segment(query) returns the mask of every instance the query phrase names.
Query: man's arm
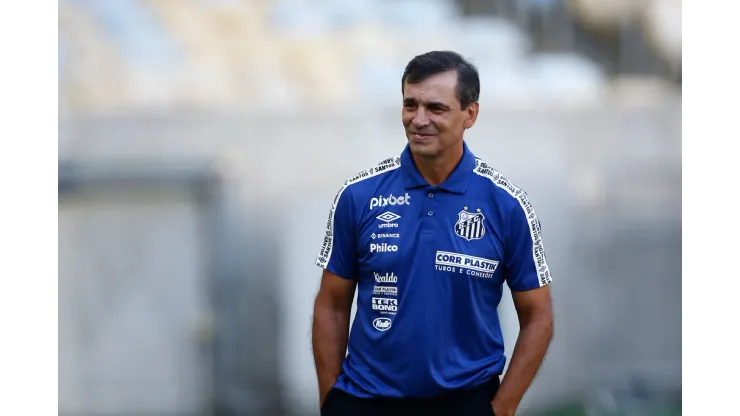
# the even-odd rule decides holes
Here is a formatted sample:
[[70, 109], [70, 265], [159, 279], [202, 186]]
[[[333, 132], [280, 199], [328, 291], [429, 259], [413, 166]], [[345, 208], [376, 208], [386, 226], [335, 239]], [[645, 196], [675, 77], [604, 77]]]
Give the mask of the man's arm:
[[493, 401], [492, 406], [496, 416], [506, 416], [513, 415], [528, 388], [531, 384], [542, 362], [553, 335], [554, 323], [549, 284], [532, 290], [520, 291], [511, 291], [520, 324], [520, 330], [510, 364]]
[[348, 341], [351, 310], [356, 284], [356, 280], [342, 278], [327, 270], [323, 270], [320, 288], [315, 300], [314, 308], [312, 338], [313, 352], [319, 387], [319, 405], [322, 406], [327, 395], [335, 383], [340, 372], [342, 363], [345, 357]]

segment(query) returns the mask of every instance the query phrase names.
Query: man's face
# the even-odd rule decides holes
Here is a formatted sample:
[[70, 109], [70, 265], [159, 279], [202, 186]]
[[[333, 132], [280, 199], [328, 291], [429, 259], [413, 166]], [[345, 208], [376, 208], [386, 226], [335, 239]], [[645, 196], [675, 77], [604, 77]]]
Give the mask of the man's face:
[[463, 110], [456, 95], [457, 83], [457, 72], [453, 70], [433, 75], [417, 84], [406, 83], [404, 87], [402, 119], [411, 150], [415, 155], [432, 158], [437, 156], [446, 149], [460, 143], [463, 139], [464, 130], [473, 126], [478, 110], [478, 103], [473, 103]]

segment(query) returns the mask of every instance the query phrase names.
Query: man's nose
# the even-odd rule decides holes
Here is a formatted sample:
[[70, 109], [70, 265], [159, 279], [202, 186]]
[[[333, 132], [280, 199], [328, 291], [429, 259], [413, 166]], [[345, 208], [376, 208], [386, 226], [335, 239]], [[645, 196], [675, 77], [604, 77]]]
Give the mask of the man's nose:
[[425, 110], [423, 109], [419, 109], [416, 113], [412, 121], [415, 127], [423, 127], [427, 126], [430, 122], [430, 120]]

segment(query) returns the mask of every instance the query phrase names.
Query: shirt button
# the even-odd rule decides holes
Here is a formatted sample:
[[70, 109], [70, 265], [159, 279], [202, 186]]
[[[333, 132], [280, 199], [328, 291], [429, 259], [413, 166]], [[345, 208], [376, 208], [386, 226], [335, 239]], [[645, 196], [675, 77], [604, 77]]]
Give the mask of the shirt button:
[[428, 192], [428, 197], [430, 198], [434, 198], [434, 194], [430, 192], [429, 194]]
[[433, 216], [433, 214], [434, 214], [432, 210], [429, 210], [428, 212], [428, 216]]

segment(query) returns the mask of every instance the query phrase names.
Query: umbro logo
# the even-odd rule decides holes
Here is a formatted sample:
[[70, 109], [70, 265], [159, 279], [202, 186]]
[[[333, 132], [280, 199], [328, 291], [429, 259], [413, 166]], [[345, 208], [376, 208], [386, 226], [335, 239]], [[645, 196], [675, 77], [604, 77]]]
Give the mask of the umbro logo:
[[376, 218], [382, 221], [387, 223], [392, 222], [402, 217], [392, 212], [387, 211], [377, 216]]
[[393, 221], [395, 221], [401, 218], [401, 216], [389, 211], [387, 211], [375, 217], [384, 223], [378, 225], [379, 228], [397, 228], [399, 225]]

